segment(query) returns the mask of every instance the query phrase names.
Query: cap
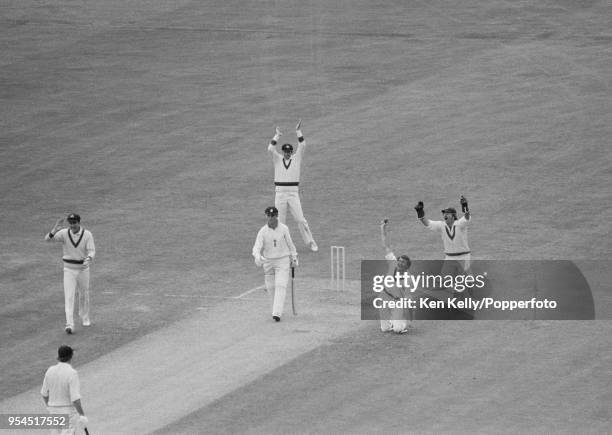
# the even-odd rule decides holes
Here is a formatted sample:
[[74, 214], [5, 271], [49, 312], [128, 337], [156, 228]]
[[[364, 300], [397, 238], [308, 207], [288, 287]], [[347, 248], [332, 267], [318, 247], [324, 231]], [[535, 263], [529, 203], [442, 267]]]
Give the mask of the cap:
[[278, 216], [278, 210], [276, 207], [272, 206], [265, 208], [265, 214], [268, 216]]
[[448, 214], [448, 213], [457, 215], [457, 212], [455, 208], [450, 207], [440, 211], [444, 214]]
[[291, 152], [293, 151], [293, 147], [292, 145], [287, 143], [282, 145], [281, 150], [284, 152]]
[[66, 345], [63, 345], [58, 348], [58, 360], [59, 360], [63, 362], [68, 361], [72, 358], [73, 354], [73, 350], [70, 346]]
[[74, 213], [70, 213], [67, 217], [67, 221], [70, 222], [80, 222], [81, 218], [80, 219], [80, 215]]

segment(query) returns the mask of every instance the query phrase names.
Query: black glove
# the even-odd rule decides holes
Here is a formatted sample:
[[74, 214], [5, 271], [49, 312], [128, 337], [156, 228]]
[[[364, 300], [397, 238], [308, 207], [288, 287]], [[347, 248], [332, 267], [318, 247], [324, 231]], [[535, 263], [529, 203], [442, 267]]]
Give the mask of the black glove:
[[421, 201], [419, 201], [417, 205], [414, 207], [417, 213], [418, 220], [419, 219], [421, 219], [425, 217], [424, 207], [424, 203]]
[[462, 208], [462, 212], [465, 213], [469, 212], [468, 203], [467, 199], [462, 195], [460, 199], [460, 201]]

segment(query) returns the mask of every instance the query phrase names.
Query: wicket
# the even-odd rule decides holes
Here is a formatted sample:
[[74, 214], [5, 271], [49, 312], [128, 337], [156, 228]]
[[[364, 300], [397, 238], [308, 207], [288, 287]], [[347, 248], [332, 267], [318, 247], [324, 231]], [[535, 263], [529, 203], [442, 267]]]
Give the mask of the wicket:
[[344, 291], [345, 287], [346, 269], [346, 265], [345, 250], [344, 246], [336, 246], [334, 244], [331, 248], [331, 288], [337, 291]]

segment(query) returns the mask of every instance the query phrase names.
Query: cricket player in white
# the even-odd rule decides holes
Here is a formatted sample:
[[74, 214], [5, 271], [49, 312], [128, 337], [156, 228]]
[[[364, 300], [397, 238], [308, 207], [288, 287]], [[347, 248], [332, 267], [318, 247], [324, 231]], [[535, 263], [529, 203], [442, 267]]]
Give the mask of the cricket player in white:
[[79, 300], [79, 306], [78, 313], [81, 318], [83, 326], [90, 326], [90, 298], [89, 291], [90, 273], [89, 266], [95, 256], [95, 244], [91, 232], [80, 225], [80, 218], [78, 214], [70, 213], [67, 218], [69, 228], [63, 228], [64, 219], [60, 218], [52, 229], [45, 237], [45, 241], [54, 241], [62, 243], [63, 247], [64, 279], [65, 310], [66, 320], [65, 332], [71, 335], [74, 330], [74, 310], [75, 294], [78, 290]]
[[[409, 325], [406, 316], [406, 311], [408, 311], [411, 327], [414, 316], [414, 309], [392, 308], [379, 308], [380, 320], [380, 327], [383, 332], [394, 332], [400, 334], [407, 333]], [[406, 255], [401, 255], [398, 259], [392, 250], [389, 240], [389, 219], [383, 219], [380, 226], [382, 244], [385, 250], [385, 260], [397, 262], [389, 268], [388, 275], [394, 276], [398, 273], [402, 274], [409, 271], [411, 263], [410, 258]], [[393, 287], [386, 287], [381, 295], [384, 301], [397, 301], [403, 298], [410, 298], [410, 290], [400, 287], [395, 286]]]
[[296, 132], [298, 140], [297, 150], [294, 152], [292, 144], [285, 144], [281, 146], [282, 156], [276, 149], [276, 145], [282, 133], [278, 127], [276, 127], [276, 133], [268, 146], [268, 150], [272, 156], [274, 167], [275, 193], [275, 206], [279, 212], [279, 219], [281, 223], [286, 224], [286, 218], [287, 209], [288, 207], [296, 221], [300, 232], [305, 244], [314, 252], [318, 251], [318, 247], [311, 232], [307, 221], [304, 216], [299, 195], [299, 187], [301, 164], [306, 145], [301, 129], [301, 119], [296, 126]]
[[78, 373], [70, 364], [73, 354], [73, 349], [69, 346], [63, 345], [58, 348], [58, 363], [48, 368], [45, 374], [41, 391], [41, 395], [50, 415], [69, 415], [68, 426], [64, 429], [52, 429], [51, 435], [73, 435], [77, 432], [77, 428], [81, 428], [86, 427], [88, 420], [84, 413], [81, 402], [80, 385]]
[[269, 220], [258, 232], [252, 253], [256, 265], [264, 267], [266, 290], [272, 302], [272, 315], [274, 320], [278, 322], [282, 318], [290, 268], [298, 265], [296, 248], [292, 240], [287, 226], [279, 222], [277, 207], [269, 207], [264, 211]]
[[458, 272], [465, 272], [469, 271], [471, 262], [471, 253], [468, 242], [468, 228], [471, 218], [467, 200], [464, 196], [461, 196], [460, 202], [464, 216], [457, 220], [457, 211], [453, 208], [448, 208], [441, 211], [443, 215], [444, 221], [432, 221], [425, 217], [423, 201], [420, 201], [415, 208], [419, 221], [429, 229], [440, 233], [444, 244], [445, 260], [454, 260], [453, 264], [458, 266]]

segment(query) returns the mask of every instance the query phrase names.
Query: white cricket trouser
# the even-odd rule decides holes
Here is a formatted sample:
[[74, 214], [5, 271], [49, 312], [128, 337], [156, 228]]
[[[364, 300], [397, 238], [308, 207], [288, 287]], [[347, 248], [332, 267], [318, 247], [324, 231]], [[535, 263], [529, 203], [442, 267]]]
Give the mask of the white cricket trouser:
[[[440, 274], [442, 276], [451, 275], [449, 276], [466, 275], [471, 275], [471, 254], [469, 253], [457, 256], [445, 255], [444, 262]], [[462, 291], [461, 292], [451, 289], [451, 293], [455, 296], [459, 297], [464, 295], [467, 293]]]
[[68, 406], [52, 406], [46, 407], [50, 415], [68, 414], [69, 418], [69, 423], [68, 427], [60, 429], [51, 429], [50, 434], [53, 435], [74, 435], [78, 433], [82, 433], [81, 431], [77, 432], [77, 428], [80, 426], [78, 422], [79, 415], [73, 405]]
[[458, 273], [470, 272], [471, 264], [471, 253], [470, 253], [457, 256], [445, 255], [445, 260], [442, 271], [452, 275], [453, 272]]
[[74, 311], [75, 295], [78, 291], [79, 304], [78, 313], [81, 318], [85, 321], [89, 321], [89, 304], [90, 300], [89, 289], [90, 272], [88, 267], [84, 269], [68, 267], [64, 266], [64, 289], [65, 303], [66, 325], [74, 329]]
[[[392, 331], [398, 333], [402, 331], [408, 327], [408, 321], [406, 318], [406, 310], [402, 308], [392, 308], [384, 307], [379, 309], [380, 323], [381, 330], [384, 332]], [[391, 298], [383, 296], [383, 300], [391, 300]], [[410, 315], [412, 318], [412, 311], [410, 311]]]
[[290, 262], [290, 256], [273, 259], [266, 259], [263, 265], [265, 276], [265, 281], [266, 289], [272, 304], [272, 315], [280, 317], [282, 316], [284, 307], [287, 286], [289, 278]]
[[314, 239], [304, 216], [297, 186], [276, 186], [275, 205], [279, 212], [278, 218], [281, 223], [286, 224], [287, 209], [289, 209], [295, 221], [297, 222], [299, 230], [305, 244], [310, 245], [310, 243], [314, 242]]
[[382, 320], [382, 318], [380, 322], [381, 324], [381, 330], [384, 332], [392, 331], [398, 333], [402, 331], [408, 327], [408, 320]]

